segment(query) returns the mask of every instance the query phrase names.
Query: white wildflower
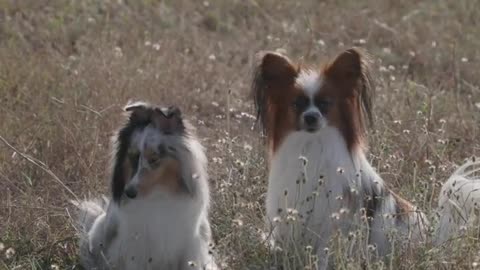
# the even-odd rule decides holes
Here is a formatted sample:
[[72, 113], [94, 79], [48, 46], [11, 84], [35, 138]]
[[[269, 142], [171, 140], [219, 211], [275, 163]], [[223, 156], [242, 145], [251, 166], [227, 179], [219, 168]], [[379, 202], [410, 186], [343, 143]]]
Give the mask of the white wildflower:
[[10, 259], [13, 258], [16, 252], [14, 248], [11, 247], [7, 249], [5, 253], [5, 255], [6, 259]]

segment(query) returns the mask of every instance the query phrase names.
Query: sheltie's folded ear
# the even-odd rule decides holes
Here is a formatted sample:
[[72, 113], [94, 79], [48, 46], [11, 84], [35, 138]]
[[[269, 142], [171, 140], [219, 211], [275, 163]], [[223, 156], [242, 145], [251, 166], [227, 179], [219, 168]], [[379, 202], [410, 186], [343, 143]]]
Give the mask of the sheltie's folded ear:
[[175, 106], [172, 106], [168, 108], [156, 108], [151, 116], [151, 121], [154, 126], [166, 134], [176, 134], [184, 132], [185, 128], [183, 121], [181, 112], [179, 108]]
[[141, 101], [137, 101], [135, 102], [129, 101], [125, 107], [124, 106], [124, 110], [128, 112], [133, 111], [145, 109], [148, 107], [150, 107], [148, 104], [148, 103]]
[[128, 113], [131, 121], [144, 122], [149, 121], [152, 111], [152, 106], [149, 104], [145, 102], [142, 101], [130, 102], [130, 100], [124, 108], [124, 111]]

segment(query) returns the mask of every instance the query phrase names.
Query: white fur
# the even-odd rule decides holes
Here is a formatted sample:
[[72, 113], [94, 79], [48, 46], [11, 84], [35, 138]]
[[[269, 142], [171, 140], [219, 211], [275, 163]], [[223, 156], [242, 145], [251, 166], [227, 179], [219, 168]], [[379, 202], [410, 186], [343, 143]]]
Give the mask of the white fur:
[[[271, 161], [271, 165], [266, 203], [268, 222], [272, 225], [274, 239], [284, 245], [310, 244], [314, 247], [321, 260], [324, 268], [327, 264], [323, 249], [327, 246], [331, 236], [338, 230], [344, 233], [356, 229], [363, 228], [370, 233], [370, 243], [376, 245], [380, 255], [388, 253], [390, 245], [386, 235], [394, 229], [409, 233], [417, 237], [423, 225], [423, 215], [414, 213], [403, 222], [396, 222], [392, 216], [396, 213], [396, 206], [394, 197], [387, 193], [368, 230], [368, 223], [361, 218], [364, 214], [364, 197], [367, 189], [375, 190], [378, 195], [384, 188], [384, 182], [375, 172], [361, 152], [352, 157], [340, 132], [335, 127], [325, 127], [314, 133], [310, 133], [302, 131], [293, 132], [286, 137]], [[302, 172], [306, 172], [306, 181], [295, 181], [301, 177]], [[314, 195], [315, 199], [307, 201], [307, 197]], [[303, 160], [307, 160], [306, 167], [302, 165]], [[278, 208], [282, 208], [282, 213], [278, 212]], [[309, 213], [310, 208], [314, 210]]]
[[[382, 256], [387, 254], [391, 251], [390, 233], [395, 233], [403, 239], [418, 243], [423, 240], [429, 223], [424, 214], [416, 209], [401, 218], [396, 218], [398, 201], [384, 186], [384, 182], [376, 173], [360, 150], [352, 155], [348, 150], [345, 142], [339, 131], [333, 127], [325, 127], [314, 133], [299, 131], [289, 133], [271, 160], [266, 205], [268, 223], [272, 228], [274, 241], [283, 245], [311, 245], [316, 249], [321, 261], [321, 268], [327, 268], [328, 262], [323, 250], [337, 229], [344, 233], [369, 225], [369, 244], [376, 245], [378, 254]], [[480, 195], [480, 161], [468, 162], [457, 170], [443, 186], [439, 200], [440, 221], [436, 231], [437, 244], [459, 235], [465, 227], [479, 221]], [[377, 210], [371, 223], [365, 222], [362, 218], [363, 199], [369, 189], [374, 190], [376, 194], [382, 194], [382, 202]], [[305, 183], [301, 175], [306, 173]], [[350, 196], [345, 192], [350, 189]], [[316, 199], [306, 199], [312, 196]]]
[[[96, 265], [91, 269], [176, 269], [180, 270], [189, 269], [216, 269], [213, 259], [208, 253], [210, 234], [210, 229], [206, 214], [206, 203], [199, 198], [191, 197], [186, 194], [181, 196], [160, 192], [155, 192], [146, 198], [130, 200], [121, 205], [111, 203], [107, 211], [99, 214], [88, 233], [85, 243], [89, 251], [83, 251], [83, 262], [89, 266]], [[91, 205], [93, 202], [83, 203]]]
[[[132, 136], [132, 145], [142, 151], [143, 147], [151, 145], [154, 150], [161, 142], [175, 147], [181, 166], [182, 182], [183, 180], [187, 190], [177, 193], [157, 185], [147, 196], [138, 196], [133, 199], [122, 198], [119, 202], [108, 202], [108, 208], [95, 201], [85, 201], [77, 204], [81, 211], [80, 223], [82, 228], [81, 251], [82, 264], [88, 269], [109, 269], [126, 270], [145, 269], [198, 270], [202, 269], [212, 270], [217, 268], [209, 251], [209, 246], [211, 238], [210, 226], [208, 220], [209, 196], [206, 167], [207, 162], [202, 145], [193, 137], [174, 136], [158, 137], [155, 130], [148, 127]], [[140, 158], [139, 167], [143, 166]]]
[[[290, 245], [298, 242], [306, 245], [310, 243], [321, 253], [326, 246], [329, 239], [334, 232], [334, 227], [338, 225], [348, 230], [359, 216], [353, 218], [353, 214], [350, 210], [337, 221], [335, 214], [340, 214], [340, 210], [348, 205], [338, 197], [343, 195], [345, 189], [357, 189], [359, 184], [355, 176], [357, 169], [349, 154], [340, 134], [336, 129], [327, 127], [315, 133], [299, 132], [294, 132], [287, 136], [272, 160], [269, 178], [269, 183], [266, 202], [267, 216], [273, 227], [275, 241]], [[298, 222], [287, 223], [291, 211], [298, 211], [297, 219], [302, 219]], [[301, 181], [301, 175], [304, 170], [303, 163], [306, 159], [306, 182]], [[306, 236], [301, 238], [300, 232], [307, 232]], [[307, 202], [307, 196], [316, 196]], [[306, 229], [297, 224], [304, 222]], [[311, 215], [306, 212], [313, 208]], [[291, 236], [292, 227], [295, 227]], [[343, 174], [338, 173], [343, 169]], [[318, 181], [323, 181], [321, 186]], [[277, 212], [280, 207], [281, 213]]]
[[201, 226], [205, 226], [206, 219], [204, 206], [202, 202], [189, 198], [183, 198], [176, 196], [170, 196], [166, 194], [153, 194], [146, 199], [133, 200], [120, 207], [113, 206], [111, 214], [116, 216], [118, 220], [118, 233], [106, 254], [111, 266], [122, 269], [204, 269], [199, 267], [190, 267], [187, 262], [195, 262], [198, 266], [210, 263], [208, 252], [208, 243], [201, 234]]
[[452, 237], [460, 236], [470, 225], [479, 224], [480, 212], [480, 161], [468, 161], [456, 170], [443, 186], [439, 196], [439, 209], [438, 211], [440, 219], [437, 227], [436, 240], [439, 245]]
[[[384, 182], [372, 168], [361, 149], [350, 152], [342, 135], [336, 128], [328, 126], [325, 119], [320, 119], [319, 131], [312, 133], [297, 131], [288, 134], [271, 158], [266, 203], [268, 223], [273, 231], [273, 240], [285, 246], [293, 245], [298, 248], [308, 244], [313, 246], [321, 260], [321, 268], [328, 267], [328, 261], [323, 250], [337, 230], [345, 233], [367, 226], [368, 244], [376, 245], [376, 252], [381, 256], [388, 254], [391, 250], [390, 234], [394, 233], [402, 239], [402, 244], [410, 242], [417, 243], [425, 239], [429, 223], [424, 214], [396, 197], [384, 186]], [[480, 161], [468, 163], [456, 171], [444, 185], [439, 199], [440, 219], [436, 232], [436, 242], [441, 243], [448, 239], [461, 233], [463, 228], [480, 221]], [[296, 85], [304, 91], [310, 102], [304, 113], [319, 112], [312, 101], [322, 85], [322, 76], [314, 70], [301, 70], [296, 79]], [[365, 196], [378, 193], [380, 198], [372, 220], [368, 223], [364, 218], [366, 205]], [[410, 212], [405, 213], [398, 211], [406, 209]], [[323, 177], [319, 186], [319, 175]]]
[[319, 92], [322, 82], [321, 75], [317, 72], [313, 70], [306, 69], [301, 71], [299, 75], [297, 76], [296, 81], [297, 86], [301, 88], [309, 99], [309, 105], [302, 113], [302, 117], [300, 117], [301, 124], [305, 126], [304, 119], [305, 115], [310, 113], [319, 114], [318, 124], [317, 122], [318, 128], [322, 128], [327, 125], [327, 121], [324, 115], [320, 112], [319, 108], [315, 105], [314, 101], [315, 99], [315, 95]]
[[304, 90], [309, 97], [312, 97], [319, 91], [322, 81], [319, 73], [313, 70], [306, 69], [302, 69], [298, 75], [296, 79], [296, 83], [300, 88]]

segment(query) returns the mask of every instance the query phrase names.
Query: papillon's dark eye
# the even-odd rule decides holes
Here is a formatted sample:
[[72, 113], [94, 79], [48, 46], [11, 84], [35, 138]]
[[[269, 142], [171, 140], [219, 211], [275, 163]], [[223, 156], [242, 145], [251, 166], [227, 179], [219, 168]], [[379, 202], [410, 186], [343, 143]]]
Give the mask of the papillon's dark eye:
[[305, 96], [298, 96], [295, 100], [293, 104], [296, 110], [302, 111], [306, 108], [307, 108], [310, 102], [309, 98]]
[[315, 102], [315, 106], [319, 109], [322, 114], [327, 114], [328, 111], [331, 104], [332, 103], [328, 100], [324, 99], [316, 99]]

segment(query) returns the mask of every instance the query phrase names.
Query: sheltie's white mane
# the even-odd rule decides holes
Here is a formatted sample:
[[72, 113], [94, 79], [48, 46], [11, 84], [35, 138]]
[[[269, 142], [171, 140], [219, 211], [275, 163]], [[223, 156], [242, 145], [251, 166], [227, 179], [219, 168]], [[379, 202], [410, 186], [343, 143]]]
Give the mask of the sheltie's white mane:
[[[150, 105], [143, 103], [135, 103], [126, 109], [131, 112], [128, 123], [118, 132], [115, 144], [114, 172], [112, 182], [113, 200], [97, 200], [76, 202], [80, 212], [79, 222], [81, 229], [81, 259], [83, 266], [89, 269], [172, 269], [176, 270], [199, 269], [216, 269], [215, 262], [209, 252], [211, 237], [210, 225], [208, 219], [209, 197], [207, 167], [207, 161], [203, 148], [193, 134], [191, 128], [185, 120], [181, 119], [179, 110], [175, 110], [173, 116]], [[148, 193], [129, 196], [128, 192], [124, 192], [128, 186], [137, 185], [155, 171], [159, 175], [152, 178], [158, 182], [148, 188]], [[176, 160], [181, 166], [172, 166], [173, 174], [163, 174], [163, 160]], [[156, 163], [148, 164], [149, 151], [158, 151], [161, 147], [163, 153]], [[171, 190], [167, 183], [179, 183], [179, 188]], [[133, 155], [136, 159], [131, 161]]]

